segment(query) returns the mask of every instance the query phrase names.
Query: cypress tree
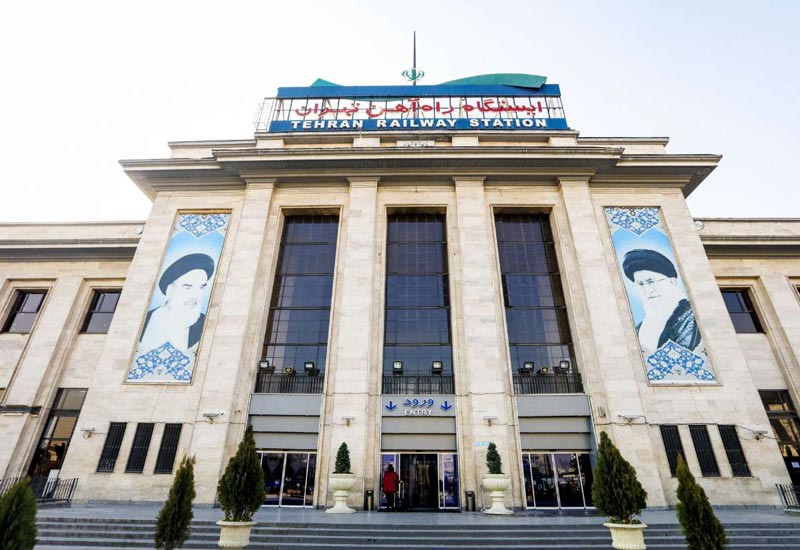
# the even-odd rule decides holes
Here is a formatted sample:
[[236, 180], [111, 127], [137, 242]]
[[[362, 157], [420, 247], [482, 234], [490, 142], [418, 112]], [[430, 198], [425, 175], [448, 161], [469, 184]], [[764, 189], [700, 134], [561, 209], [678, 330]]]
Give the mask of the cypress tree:
[[486, 464], [490, 474], [502, 474], [502, 463], [501, 458], [494, 443], [490, 442], [487, 449], [486, 458]]
[[350, 470], [351, 467], [349, 450], [345, 442], [343, 442], [338, 449], [336, 459], [334, 473], [337, 474], [351, 473]]
[[678, 455], [677, 477], [678, 481], [677, 496], [679, 500], [676, 506], [677, 516], [682, 528], [689, 550], [725, 550], [728, 543], [724, 528], [716, 516], [704, 491], [696, 482], [684, 461], [682, 456]]
[[155, 536], [155, 547], [160, 550], [173, 550], [182, 546], [189, 536], [191, 531], [191, 522], [193, 517], [192, 502], [196, 495], [194, 483], [194, 474], [193, 470], [195, 461], [194, 457], [184, 457], [176, 474], [166, 502], [158, 515]]
[[593, 471], [594, 480], [592, 491], [593, 502], [598, 511], [609, 518], [612, 523], [620, 523], [627, 524], [640, 522], [632, 517], [641, 514], [642, 509], [646, 507], [647, 494], [638, 480], [635, 470], [631, 464], [625, 460], [605, 432], [601, 432], [596, 465]]
[[0, 550], [32, 550], [36, 543], [37, 532], [36, 521], [37, 506], [35, 497], [29, 485], [29, 479], [25, 478], [11, 486], [8, 490], [0, 499]]
[[252, 517], [255, 511], [263, 504], [265, 493], [263, 472], [255, 446], [252, 426], [248, 426], [243, 439], [240, 443], [234, 456], [230, 459], [225, 471], [218, 484], [218, 499], [225, 515], [224, 520], [234, 522], [245, 522], [252, 521]]

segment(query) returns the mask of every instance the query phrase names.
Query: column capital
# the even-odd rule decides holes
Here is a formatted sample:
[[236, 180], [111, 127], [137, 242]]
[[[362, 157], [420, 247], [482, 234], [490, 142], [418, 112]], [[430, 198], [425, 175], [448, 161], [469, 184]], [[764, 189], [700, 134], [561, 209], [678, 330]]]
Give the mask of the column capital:
[[381, 177], [375, 176], [368, 176], [364, 177], [347, 177], [351, 188], [366, 188], [377, 187]]
[[267, 189], [274, 188], [277, 183], [277, 177], [257, 176], [242, 176], [248, 189]]
[[458, 187], [482, 187], [487, 176], [480, 176], [476, 175], [474, 176], [453, 176], [453, 180], [457, 188]]
[[562, 177], [556, 177], [560, 187], [566, 187], [571, 186], [575, 187], [582, 186], [586, 186], [589, 184], [590, 176], [566, 176]]

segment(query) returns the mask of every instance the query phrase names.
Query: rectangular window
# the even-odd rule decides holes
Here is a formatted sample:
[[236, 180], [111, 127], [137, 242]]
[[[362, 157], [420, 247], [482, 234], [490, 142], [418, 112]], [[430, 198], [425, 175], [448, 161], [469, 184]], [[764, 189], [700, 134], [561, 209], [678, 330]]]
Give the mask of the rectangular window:
[[731, 466], [733, 477], [751, 477], [751, 473], [744, 454], [736, 429], [735, 425], [719, 425], [718, 427], [728, 460]]
[[137, 426], [131, 450], [126, 467], [126, 473], [142, 473], [143, 471], [154, 427], [154, 423], [139, 423]]
[[735, 329], [736, 333], [762, 333], [763, 330], [753, 306], [747, 289], [722, 289], [721, 292]]
[[32, 477], [47, 477], [51, 470], [61, 470], [87, 391], [87, 389], [59, 388], [55, 399], [29, 468], [28, 475]]
[[495, 214], [495, 221], [508, 342], [516, 393], [582, 392], [577, 371], [570, 367], [568, 372], [560, 372], [562, 360], [574, 363], [574, 355], [566, 307], [552, 233], [548, 217], [542, 214]]
[[158, 454], [154, 473], [159, 474], [168, 474], [172, 473], [175, 458], [177, 451], [182, 428], [182, 424], [166, 424], [162, 438], [160, 448]]
[[10, 310], [3, 327], [2, 332], [7, 333], [14, 333], [25, 334], [30, 333], [46, 295], [46, 290], [17, 290]]
[[[385, 288], [386, 294], [383, 362], [383, 393], [449, 393], [452, 389], [453, 366], [452, 361], [446, 216], [442, 214], [396, 213], [388, 216], [386, 263], [387, 271]], [[401, 370], [392, 369], [396, 362], [403, 366]]]
[[674, 425], [661, 425], [660, 430], [672, 476], [676, 476], [677, 466], [677, 458], [680, 454], [686, 462], [684, 451], [678, 430], [678, 426]]
[[[259, 372], [256, 389], [257, 393], [321, 393], [324, 377], [318, 375], [325, 372], [338, 227], [338, 216], [297, 215], [285, 218], [262, 355], [261, 359], [268, 361], [269, 367], [265, 372]], [[294, 369], [297, 375], [284, 376], [284, 369]], [[305, 369], [306, 362], [313, 364], [313, 368]]]
[[787, 390], [758, 390], [764, 405], [777, 442], [793, 484], [800, 485], [800, 419]]
[[121, 290], [95, 290], [93, 296], [92, 301], [81, 329], [81, 333], [103, 334], [107, 333], [119, 299]]
[[113, 472], [114, 470], [126, 429], [127, 423], [113, 422], [110, 425], [98, 464], [97, 472]]
[[690, 425], [689, 430], [700, 466], [703, 477], [719, 477], [720, 473], [717, 461], [711, 443], [706, 425]]

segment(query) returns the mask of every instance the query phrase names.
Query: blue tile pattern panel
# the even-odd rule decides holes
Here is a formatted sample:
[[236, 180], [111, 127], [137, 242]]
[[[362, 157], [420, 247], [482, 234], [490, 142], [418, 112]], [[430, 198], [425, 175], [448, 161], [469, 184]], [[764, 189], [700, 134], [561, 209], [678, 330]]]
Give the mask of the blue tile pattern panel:
[[617, 262], [625, 288], [645, 366], [649, 383], [653, 385], [686, 384], [716, 384], [717, 380], [708, 358], [704, 341], [695, 315], [658, 207], [605, 207], [605, 213], [610, 229]]
[[191, 384], [197, 353], [203, 332], [213, 286], [216, 276], [230, 217], [230, 212], [183, 212], [178, 214], [149, 304], [141, 334], [137, 342], [133, 363], [127, 375], [127, 383]]

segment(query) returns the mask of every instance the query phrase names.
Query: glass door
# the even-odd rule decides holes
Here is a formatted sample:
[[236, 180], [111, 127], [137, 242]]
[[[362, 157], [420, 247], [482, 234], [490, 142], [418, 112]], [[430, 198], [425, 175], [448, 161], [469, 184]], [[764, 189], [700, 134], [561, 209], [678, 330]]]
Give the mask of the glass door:
[[592, 506], [591, 492], [592, 484], [591, 456], [587, 453], [523, 453], [522, 460], [527, 507], [532, 508], [584, 508]]
[[264, 506], [284, 506], [309, 507], [313, 506], [314, 488], [314, 481], [316, 470], [316, 453], [298, 452], [261, 452], [261, 463], [264, 474], [265, 490]]
[[453, 453], [439, 453], [439, 507], [443, 509], [460, 509], [460, 495], [457, 454]]
[[[390, 463], [398, 473], [401, 481], [398, 496], [397, 508], [402, 509], [434, 510], [441, 509], [460, 509], [460, 489], [457, 453], [382, 453], [380, 481]], [[387, 502], [381, 486], [380, 497], [380, 508], [387, 508]]]

